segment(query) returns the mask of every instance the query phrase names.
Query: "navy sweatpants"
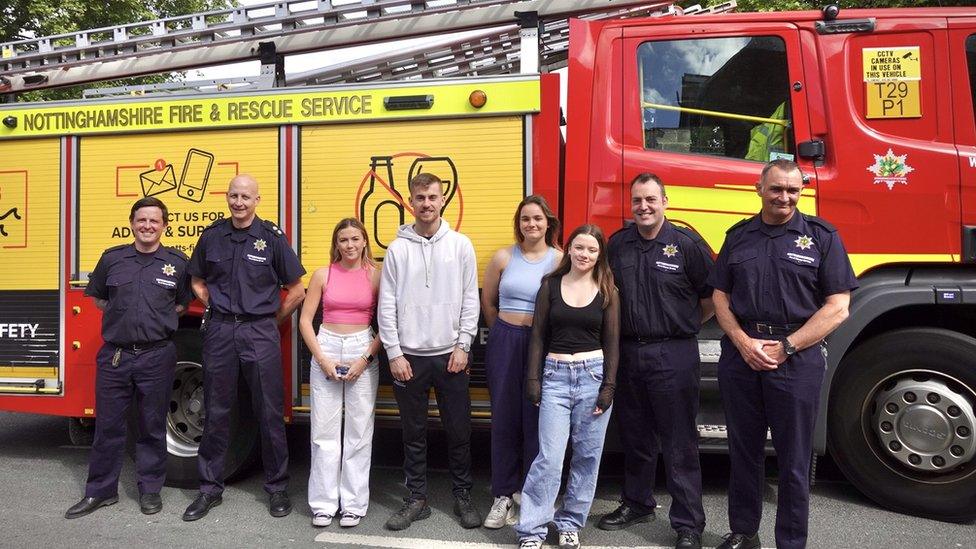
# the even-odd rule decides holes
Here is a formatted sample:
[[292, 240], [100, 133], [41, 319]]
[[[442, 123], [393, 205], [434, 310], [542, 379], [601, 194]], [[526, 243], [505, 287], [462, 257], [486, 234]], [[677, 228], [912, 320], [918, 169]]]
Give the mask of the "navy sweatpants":
[[491, 407], [491, 492], [494, 497], [509, 496], [520, 490], [529, 469], [538, 452], [538, 424], [539, 408], [525, 398], [526, 361], [531, 327], [513, 325], [497, 319], [489, 333], [486, 352], [486, 370]]

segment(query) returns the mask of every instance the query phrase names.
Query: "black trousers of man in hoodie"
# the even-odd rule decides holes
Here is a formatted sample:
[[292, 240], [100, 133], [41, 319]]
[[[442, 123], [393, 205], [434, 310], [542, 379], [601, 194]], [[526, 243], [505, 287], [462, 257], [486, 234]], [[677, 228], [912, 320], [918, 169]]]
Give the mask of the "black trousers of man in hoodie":
[[447, 371], [447, 366], [451, 353], [432, 356], [404, 355], [412, 370], [413, 377], [405, 382], [394, 380], [394, 392], [400, 411], [404, 452], [405, 484], [411, 499], [427, 499], [427, 425], [430, 388], [433, 386], [442, 425], [446, 433], [448, 445], [448, 461], [455, 495], [472, 488], [470, 441], [471, 430], [470, 413], [469, 374], [465, 371], [453, 373]]

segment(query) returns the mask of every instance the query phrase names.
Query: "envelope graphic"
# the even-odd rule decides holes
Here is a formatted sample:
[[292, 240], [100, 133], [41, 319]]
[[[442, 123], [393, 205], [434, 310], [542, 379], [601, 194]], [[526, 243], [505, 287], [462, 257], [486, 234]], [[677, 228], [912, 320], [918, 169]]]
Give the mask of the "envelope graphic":
[[140, 180], [144, 196], [146, 197], [158, 195], [175, 189], [177, 185], [172, 164], [167, 164], [164, 170], [160, 171], [155, 169], [140, 173]]

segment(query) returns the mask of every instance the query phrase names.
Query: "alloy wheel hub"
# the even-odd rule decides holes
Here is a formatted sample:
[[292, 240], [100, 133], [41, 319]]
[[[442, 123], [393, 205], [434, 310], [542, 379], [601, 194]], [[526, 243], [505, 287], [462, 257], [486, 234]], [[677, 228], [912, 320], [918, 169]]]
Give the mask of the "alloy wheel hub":
[[976, 416], [972, 402], [941, 380], [932, 378], [920, 380], [913, 377], [898, 380], [892, 387], [880, 391], [876, 394], [872, 426], [883, 448], [890, 457], [916, 471], [932, 472], [949, 471], [976, 458], [976, 438], [973, 433], [976, 426]]

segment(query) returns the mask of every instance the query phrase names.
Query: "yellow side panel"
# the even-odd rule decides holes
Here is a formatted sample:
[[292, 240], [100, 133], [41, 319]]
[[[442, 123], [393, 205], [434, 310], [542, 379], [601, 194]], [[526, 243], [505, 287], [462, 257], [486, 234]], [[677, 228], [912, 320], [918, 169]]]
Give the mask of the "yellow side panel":
[[226, 190], [230, 179], [241, 172], [251, 174], [259, 182], [261, 199], [257, 211], [259, 217], [278, 222], [279, 131], [271, 129], [147, 134], [82, 138], [80, 153], [80, 271], [91, 271], [103, 251], [109, 247], [132, 242], [128, 219], [131, 204], [144, 196], [156, 196], [168, 206], [169, 224], [163, 239], [164, 244], [177, 247], [190, 254], [203, 229], [217, 219], [227, 216]]
[[[745, 218], [757, 214], [761, 208], [761, 201], [753, 186], [725, 185], [717, 185], [710, 187], [675, 186], [666, 186], [668, 201], [668, 219], [673, 222], [690, 227], [700, 234], [713, 252], [718, 253], [724, 240], [726, 232], [732, 225]], [[798, 203], [798, 209], [806, 214], [817, 215], [815, 189], [804, 188]]]
[[309, 272], [328, 263], [332, 230], [337, 221], [346, 217], [360, 217], [366, 226], [374, 257], [380, 260], [400, 224], [414, 222], [408, 206], [408, 182], [412, 175], [421, 172], [435, 173], [444, 181], [448, 201], [443, 216], [453, 227], [471, 238], [476, 249], [479, 277], [496, 249], [511, 244], [514, 238], [512, 220], [515, 207], [524, 195], [522, 120], [519, 116], [497, 118], [356, 124], [336, 126], [302, 127], [301, 180], [300, 188], [301, 260]]
[[55, 290], [59, 288], [60, 234], [60, 146], [58, 138], [0, 143], [0, 290]]

